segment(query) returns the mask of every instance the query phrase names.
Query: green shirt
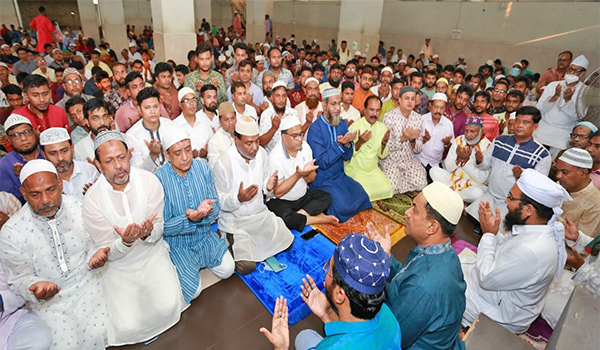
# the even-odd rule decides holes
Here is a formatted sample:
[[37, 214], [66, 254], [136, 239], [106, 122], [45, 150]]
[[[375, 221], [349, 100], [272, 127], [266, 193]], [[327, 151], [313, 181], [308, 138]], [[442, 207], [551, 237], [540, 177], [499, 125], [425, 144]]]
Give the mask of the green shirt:
[[218, 79], [217, 94], [217, 107], [220, 103], [228, 101], [228, 98], [223, 77], [220, 73], [213, 70], [211, 70], [207, 79], [203, 79], [197, 70], [187, 75], [184, 82], [184, 86], [192, 89], [195, 93], [198, 105], [198, 110], [203, 108], [202, 104], [200, 100], [200, 94], [196, 88], [196, 82], [201, 81], [205, 84], [210, 84], [214, 77]]

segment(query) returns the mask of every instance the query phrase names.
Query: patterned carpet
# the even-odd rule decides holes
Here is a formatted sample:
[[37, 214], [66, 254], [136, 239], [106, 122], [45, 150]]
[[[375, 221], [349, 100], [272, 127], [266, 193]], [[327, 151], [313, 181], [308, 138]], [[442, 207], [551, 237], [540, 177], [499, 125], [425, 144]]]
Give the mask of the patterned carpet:
[[404, 225], [397, 223], [386, 216], [372, 209], [367, 209], [357, 214], [345, 223], [335, 225], [325, 224], [320, 224], [314, 225], [316, 229], [337, 245], [345, 236], [351, 233], [364, 233], [367, 222], [372, 222], [376, 229], [381, 233], [387, 224], [391, 227], [390, 232], [392, 240], [392, 245], [394, 245], [403, 238], [405, 237], [404, 229]]
[[404, 226], [406, 221], [405, 211], [412, 206], [413, 202], [412, 202], [417, 193], [407, 193], [405, 194], [396, 194], [391, 198], [383, 200], [382, 201], [387, 210], [385, 211], [379, 206], [377, 202], [372, 202], [373, 209], [382, 214], [386, 216], [392, 220]]

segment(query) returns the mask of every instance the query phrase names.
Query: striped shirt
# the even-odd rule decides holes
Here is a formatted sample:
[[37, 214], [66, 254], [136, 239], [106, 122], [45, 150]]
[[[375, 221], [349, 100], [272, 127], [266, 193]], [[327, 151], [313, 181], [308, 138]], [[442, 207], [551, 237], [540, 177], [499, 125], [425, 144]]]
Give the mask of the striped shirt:
[[[194, 159], [190, 168], [184, 177], [175, 172], [170, 161], [162, 167], [155, 174], [163, 186], [165, 194], [164, 203], [164, 238], [170, 245], [170, 256], [173, 263], [176, 267], [185, 300], [189, 303], [198, 288], [200, 281], [199, 271], [203, 268], [220, 266], [223, 256], [227, 251], [227, 243], [211, 230], [211, 224], [217, 217], [220, 209], [219, 200], [210, 167], [206, 161]], [[186, 209], [197, 209], [201, 202], [206, 199], [214, 199], [213, 210], [209, 215], [196, 222], [190, 221], [185, 214]]]

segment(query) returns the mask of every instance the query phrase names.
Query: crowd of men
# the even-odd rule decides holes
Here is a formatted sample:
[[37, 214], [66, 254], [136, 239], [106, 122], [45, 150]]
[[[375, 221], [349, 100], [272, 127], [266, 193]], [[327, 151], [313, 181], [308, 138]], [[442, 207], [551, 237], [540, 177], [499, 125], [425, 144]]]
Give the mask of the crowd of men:
[[[574, 107], [589, 65], [586, 57], [560, 52], [556, 66], [537, 76], [527, 69], [527, 59], [505, 68], [499, 58], [469, 69], [465, 57], [443, 67], [428, 37], [417, 57], [381, 43], [372, 59], [357, 51], [352, 56], [345, 41], [322, 50], [318, 43], [267, 36], [267, 43], [247, 43], [242, 31], [233, 31], [233, 42], [221, 32], [200, 35], [187, 65], [154, 61], [151, 27], [138, 35], [133, 27], [128, 28], [129, 45], [119, 61], [107, 42], [95, 49], [87, 38], [76, 38], [63, 49], [55, 41], [34, 49], [4, 42], [0, 59], [0, 349], [95, 349], [149, 341], [177, 323], [181, 314], [202, 291], [200, 271], [207, 268], [220, 278], [252, 273], [261, 261], [294, 247], [293, 230], [302, 231], [308, 224], [340, 224], [374, 205], [386, 210], [383, 200], [399, 194], [410, 194], [415, 203], [406, 213], [406, 234], [417, 242], [404, 264], [393, 257], [388, 229], [381, 233], [369, 224], [362, 233], [346, 236], [325, 266], [325, 294], [309, 275], [300, 285], [304, 301], [325, 324], [325, 338], [310, 329], [296, 337], [296, 348], [463, 349], [461, 334], [482, 312], [514, 333], [523, 333], [540, 314], [553, 326], [567, 300], [548, 292], [552, 282], [565, 278], [600, 295], [597, 256], [586, 257], [584, 246], [597, 244], [600, 231], [600, 133], [597, 125], [579, 119]], [[477, 258], [457, 256], [449, 240], [461, 218], [473, 220], [481, 237]], [[271, 330], [260, 329], [276, 349], [290, 347], [287, 302], [281, 297], [276, 303]], [[210, 228], [218, 219], [218, 231]]]

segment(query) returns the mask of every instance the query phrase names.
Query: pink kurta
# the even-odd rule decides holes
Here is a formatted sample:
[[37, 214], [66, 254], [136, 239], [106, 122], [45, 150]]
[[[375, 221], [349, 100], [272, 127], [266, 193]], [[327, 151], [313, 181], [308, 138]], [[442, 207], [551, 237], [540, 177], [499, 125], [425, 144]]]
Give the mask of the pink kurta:
[[53, 32], [56, 28], [55, 27], [48, 18], [41, 14], [33, 19], [30, 24], [31, 28], [37, 31], [37, 42], [36, 51], [41, 53], [45, 51], [44, 49], [44, 45], [53, 42]]

